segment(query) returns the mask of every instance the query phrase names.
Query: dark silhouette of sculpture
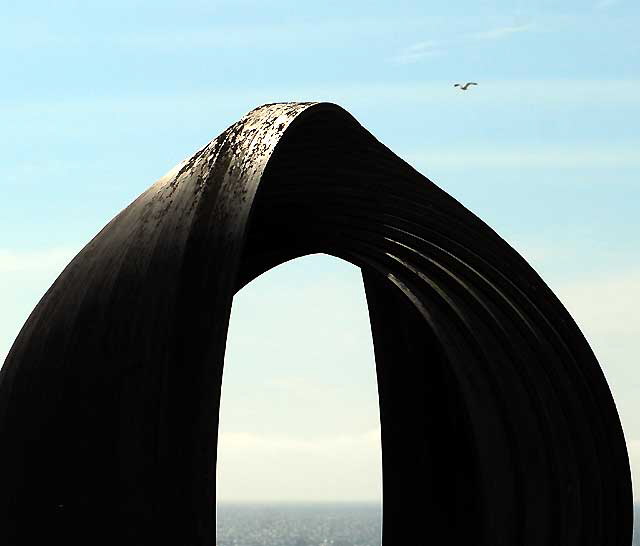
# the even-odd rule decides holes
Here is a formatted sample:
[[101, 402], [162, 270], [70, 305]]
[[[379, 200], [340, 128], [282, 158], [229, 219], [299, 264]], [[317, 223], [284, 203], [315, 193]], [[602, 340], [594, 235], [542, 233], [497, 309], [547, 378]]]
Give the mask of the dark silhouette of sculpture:
[[233, 294], [257, 276], [282, 262], [311, 253], [327, 253], [361, 267], [369, 306], [378, 375], [383, 461], [383, 545], [410, 544], [512, 546], [627, 546], [631, 539], [632, 511], [629, 465], [621, 426], [608, 386], [589, 346], [564, 307], [524, 259], [482, 221], [381, 144], [342, 108], [328, 103], [288, 103], [259, 106], [157, 182], [118, 215], [75, 257], [38, 304], [15, 341], [0, 375], [0, 545], [41, 545], [212, 546], [215, 542], [215, 476], [218, 415], [226, 336]]

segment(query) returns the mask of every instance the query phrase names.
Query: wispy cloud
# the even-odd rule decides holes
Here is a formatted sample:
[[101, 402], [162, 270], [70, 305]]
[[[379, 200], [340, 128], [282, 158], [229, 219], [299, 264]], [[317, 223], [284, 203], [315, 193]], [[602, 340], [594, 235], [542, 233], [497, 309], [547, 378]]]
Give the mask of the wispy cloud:
[[640, 323], [638, 319], [637, 307], [640, 302], [640, 268], [630, 270], [590, 276], [567, 283], [560, 284], [555, 288], [559, 296], [574, 316], [577, 322], [588, 332], [600, 339], [607, 339], [613, 336], [625, 336], [636, 339], [640, 336]]
[[531, 31], [535, 29], [535, 26], [531, 23], [527, 24], [501, 27], [472, 34], [470, 37], [481, 40], [498, 40], [512, 35]]
[[442, 55], [444, 51], [453, 48], [469, 47], [473, 41], [480, 40], [499, 40], [517, 34], [533, 31], [537, 28], [532, 22], [523, 24], [504, 26], [470, 34], [463, 34], [444, 41], [429, 40], [415, 43], [401, 50], [392, 60], [400, 64], [409, 64], [417, 62], [426, 58]]
[[417, 62], [425, 58], [430, 57], [438, 56], [443, 54], [443, 51], [438, 43], [434, 41], [422, 41], [414, 44], [401, 50], [399, 54], [392, 58], [394, 61], [400, 64], [409, 64]]
[[531, 148], [518, 149], [501, 146], [489, 148], [479, 146], [474, 149], [466, 148], [433, 150], [408, 154], [407, 160], [418, 167], [426, 169], [440, 168], [509, 169], [538, 169], [551, 168], [574, 169], [597, 168], [640, 168], [640, 158], [635, 145], [622, 148], [607, 148], [600, 146], [590, 146], [582, 148], [570, 148], [558, 146], [551, 148]]
[[600, 0], [595, 5], [596, 9], [600, 9], [602, 10], [610, 8], [619, 3], [619, 0]]
[[0, 248], [0, 274], [15, 273], [44, 272], [53, 272], [61, 270], [73, 257], [77, 250], [66, 248], [52, 248], [39, 250], [25, 251], [19, 251]]
[[296, 436], [221, 431], [218, 444], [217, 471], [218, 499], [229, 501], [262, 501], [311, 499], [316, 500], [377, 500], [381, 498], [382, 473], [381, 462], [380, 429], [376, 428], [351, 435], [328, 435], [303, 438]]
[[380, 429], [376, 428], [357, 434], [344, 434], [310, 438], [303, 438], [286, 435], [270, 435], [241, 432], [222, 432], [219, 437], [218, 446], [219, 451], [233, 451], [240, 450], [254, 452], [266, 452], [309, 453], [326, 454], [337, 457], [340, 452], [357, 450], [376, 451], [380, 450]]

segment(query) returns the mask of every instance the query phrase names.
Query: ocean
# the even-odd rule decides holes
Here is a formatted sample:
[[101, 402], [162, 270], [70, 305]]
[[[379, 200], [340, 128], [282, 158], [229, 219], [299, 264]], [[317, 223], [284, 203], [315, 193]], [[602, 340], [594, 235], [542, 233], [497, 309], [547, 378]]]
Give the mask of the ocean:
[[[381, 546], [381, 504], [337, 503], [292, 504], [283, 503], [261, 504], [234, 504], [229, 503], [218, 505], [217, 546]], [[632, 546], [640, 546], [640, 505], [635, 505], [634, 509], [635, 531]]]
[[217, 546], [381, 546], [381, 505], [360, 503], [315, 503], [311, 504], [285, 503], [261, 504], [221, 504], [217, 508]]

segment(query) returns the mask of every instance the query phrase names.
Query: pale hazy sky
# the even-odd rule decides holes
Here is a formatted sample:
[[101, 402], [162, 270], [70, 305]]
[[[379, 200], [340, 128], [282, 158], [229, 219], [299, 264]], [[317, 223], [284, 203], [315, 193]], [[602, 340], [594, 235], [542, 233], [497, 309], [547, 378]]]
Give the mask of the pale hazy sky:
[[[636, 484], [640, 483], [640, 369], [638, 362], [640, 287], [640, 134], [640, 4], [628, 0], [432, 2], [423, 1], [302, 3], [287, 1], [121, 1], [95, 3], [64, 1], [56, 2], [3, 3], [0, 18], [0, 314], [0, 363], [27, 316], [64, 265], [104, 224], [160, 176], [258, 104], [287, 100], [329, 100], [344, 106], [379, 139], [484, 219], [529, 260], [570, 310], [598, 356], [614, 394], [628, 442]], [[359, 272], [347, 263], [315, 255], [279, 267], [245, 287], [234, 302], [223, 393], [218, 494], [224, 500], [378, 500], [381, 492], [376, 389], [371, 342]], [[463, 94], [452, 87], [453, 82], [473, 80], [481, 85]]]

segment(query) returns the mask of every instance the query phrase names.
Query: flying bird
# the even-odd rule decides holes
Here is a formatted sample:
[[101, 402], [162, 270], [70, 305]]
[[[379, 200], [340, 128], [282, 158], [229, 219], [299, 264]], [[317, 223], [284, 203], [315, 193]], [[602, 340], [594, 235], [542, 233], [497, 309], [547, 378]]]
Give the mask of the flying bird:
[[465, 91], [472, 85], [479, 85], [475, 82], [468, 82], [464, 84], [457, 83], [453, 85], [455, 86], [453, 87], [458, 87], [462, 90], [466, 90]]

